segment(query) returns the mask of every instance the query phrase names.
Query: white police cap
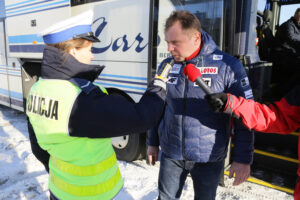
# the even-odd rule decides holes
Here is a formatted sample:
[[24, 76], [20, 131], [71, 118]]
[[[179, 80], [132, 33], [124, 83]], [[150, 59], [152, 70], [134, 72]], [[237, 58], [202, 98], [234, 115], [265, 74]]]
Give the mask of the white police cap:
[[92, 19], [93, 21], [93, 13], [92, 9], [87, 11], [73, 17], [67, 19], [57, 23], [51, 26], [40, 33], [39, 35], [43, 37], [44, 42], [47, 44], [53, 44], [65, 41], [72, 39], [82, 38], [94, 42], [100, 42], [100, 40], [96, 37], [94, 35], [91, 29]]

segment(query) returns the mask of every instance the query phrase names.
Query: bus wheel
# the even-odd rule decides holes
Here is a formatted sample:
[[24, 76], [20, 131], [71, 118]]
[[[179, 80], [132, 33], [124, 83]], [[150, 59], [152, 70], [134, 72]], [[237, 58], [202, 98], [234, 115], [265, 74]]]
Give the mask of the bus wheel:
[[143, 134], [133, 134], [117, 137], [112, 138], [112, 143], [116, 153], [118, 160], [121, 160], [130, 162], [139, 159], [145, 158], [146, 150], [145, 143], [145, 139], [146, 133], [141, 133]]

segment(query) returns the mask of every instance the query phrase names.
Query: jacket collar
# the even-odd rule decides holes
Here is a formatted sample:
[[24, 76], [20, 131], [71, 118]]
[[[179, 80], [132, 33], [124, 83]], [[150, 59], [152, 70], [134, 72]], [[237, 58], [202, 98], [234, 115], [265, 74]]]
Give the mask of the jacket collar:
[[78, 61], [71, 55], [51, 46], [46, 46], [43, 53], [43, 57], [41, 77], [47, 79], [58, 79], [69, 80], [72, 78], [79, 78], [88, 80], [92, 82], [97, 78], [104, 68], [104, 66], [94, 65], [83, 64]]

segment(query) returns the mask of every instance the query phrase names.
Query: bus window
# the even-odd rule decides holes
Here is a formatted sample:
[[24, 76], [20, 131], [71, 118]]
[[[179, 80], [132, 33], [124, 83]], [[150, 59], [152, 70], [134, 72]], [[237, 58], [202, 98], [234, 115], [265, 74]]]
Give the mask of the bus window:
[[295, 11], [300, 7], [300, 4], [295, 4], [291, 5], [282, 5], [280, 9], [279, 24], [277, 25], [280, 25], [288, 20], [293, 16], [294, 16]]

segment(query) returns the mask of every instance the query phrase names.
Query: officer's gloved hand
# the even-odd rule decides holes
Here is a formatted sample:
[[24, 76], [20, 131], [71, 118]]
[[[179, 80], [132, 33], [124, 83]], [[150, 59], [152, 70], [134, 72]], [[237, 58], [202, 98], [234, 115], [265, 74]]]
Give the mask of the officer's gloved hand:
[[150, 82], [150, 86], [152, 83], [152, 85], [156, 86], [160, 86], [162, 88], [166, 91], [166, 82], [169, 80], [166, 78], [158, 78], [158, 77], [156, 74], [154, 78], [153, 78], [151, 83]]
[[228, 97], [226, 93], [216, 93], [212, 94], [207, 94], [205, 97], [205, 98], [208, 102], [212, 108], [215, 112], [223, 112], [225, 107], [227, 103]]

